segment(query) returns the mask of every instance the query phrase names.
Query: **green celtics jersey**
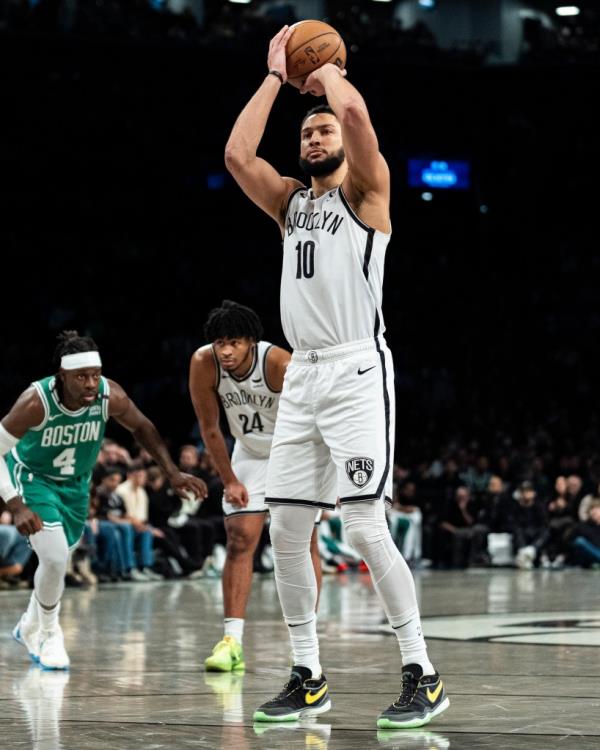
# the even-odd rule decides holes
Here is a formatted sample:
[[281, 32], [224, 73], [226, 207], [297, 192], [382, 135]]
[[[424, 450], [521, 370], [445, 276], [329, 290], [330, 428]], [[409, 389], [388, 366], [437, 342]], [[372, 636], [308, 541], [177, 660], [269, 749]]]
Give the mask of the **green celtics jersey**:
[[59, 481], [76, 478], [90, 473], [95, 465], [108, 418], [109, 398], [109, 384], [103, 376], [100, 381], [98, 399], [91, 404], [71, 412], [60, 402], [56, 389], [56, 381], [54, 375], [33, 383], [44, 406], [45, 416], [40, 425], [27, 431], [12, 451], [13, 457], [31, 472]]

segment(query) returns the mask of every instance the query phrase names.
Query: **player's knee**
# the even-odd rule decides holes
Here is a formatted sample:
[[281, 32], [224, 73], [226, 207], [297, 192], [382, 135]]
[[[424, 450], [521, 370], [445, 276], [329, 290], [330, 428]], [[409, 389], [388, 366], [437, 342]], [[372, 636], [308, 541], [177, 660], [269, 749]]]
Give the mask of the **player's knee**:
[[250, 533], [245, 530], [233, 529], [228, 529], [227, 538], [227, 553], [230, 558], [237, 558], [253, 554], [258, 542], [258, 535]]
[[45, 573], [54, 578], [59, 578], [65, 575], [67, 568], [68, 550], [63, 553], [53, 550], [52, 551], [48, 551], [40, 557], [40, 562]]
[[389, 534], [389, 530], [386, 525], [375, 524], [371, 525], [356, 521], [344, 523], [345, 531], [348, 541], [352, 547], [364, 557], [366, 557], [369, 550], [384, 541]]

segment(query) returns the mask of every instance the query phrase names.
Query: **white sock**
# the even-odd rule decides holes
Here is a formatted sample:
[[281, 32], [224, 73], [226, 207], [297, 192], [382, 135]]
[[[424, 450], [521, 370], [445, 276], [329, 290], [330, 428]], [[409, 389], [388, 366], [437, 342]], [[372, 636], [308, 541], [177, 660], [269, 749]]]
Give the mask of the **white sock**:
[[38, 615], [41, 629], [45, 631], [51, 631], [58, 627], [58, 619], [60, 608], [60, 601], [51, 609], [45, 609], [42, 605], [38, 603]]
[[314, 613], [310, 620], [301, 624], [295, 625], [288, 621], [288, 631], [290, 635], [293, 657], [293, 664], [296, 666], [304, 666], [311, 670], [313, 679], [321, 676], [322, 670], [319, 659], [319, 646], [316, 628], [317, 618]]
[[39, 627], [38, 607], [38, 602], [34, 591], [31, 595], [27, 609], [24, 615], [23, 624], [27, 628]]
[[234, 637], [238, 643], [242, 644], [245, 620], [242, 618], [224, 618], [224, 635]]
[[[423, 636], [418, 608], [415, 608], [410, 612], [405, 613], [405, 619], [401, 622], [396, 623], [391, 623], [399, 643], [402, 659], [403, 666], [411, 664], [418, 664], [423, 669], [423, 675], [433, 675], [435, 670], [428, 657], [426, 644]], [[391, 618], [391, 620], [395, 620], [399, 618]]]

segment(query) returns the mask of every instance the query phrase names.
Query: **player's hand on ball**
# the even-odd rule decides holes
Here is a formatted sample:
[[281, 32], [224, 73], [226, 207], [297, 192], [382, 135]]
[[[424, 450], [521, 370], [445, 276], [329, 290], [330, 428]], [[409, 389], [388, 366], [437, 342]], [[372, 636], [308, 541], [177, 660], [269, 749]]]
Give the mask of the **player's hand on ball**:
[[192, 475], [180, 472], [170, 477], [170, 484], [175, 491], [180, 497], [189, 499], [189, 492], [196, 498], [205, 499], [208, 495], [208, 490], [204, 481]]
[[269, 70], [277, 70], [282, 76], [284, 84], [287, 80], [286, 53], [286, 44], [293, 30], [286, 24], [270, 42], [267, 65]]
[[300, 91], [301, 94], [309, 93], [317, 97], [324, 96], [326, 92], [323, 81], [323, 77], [327, 75], [338, 75], [344, 77], [348, 74], [345, 69], [341, 70], [335, 65], [328, 63], [310, 73]]
[[225, 501], [233, 505], [242, 508], [247, 507], [249, 498], [247, 490], [241, 482], [235, 481], [226, 484], [224, 488], [225, 492]]

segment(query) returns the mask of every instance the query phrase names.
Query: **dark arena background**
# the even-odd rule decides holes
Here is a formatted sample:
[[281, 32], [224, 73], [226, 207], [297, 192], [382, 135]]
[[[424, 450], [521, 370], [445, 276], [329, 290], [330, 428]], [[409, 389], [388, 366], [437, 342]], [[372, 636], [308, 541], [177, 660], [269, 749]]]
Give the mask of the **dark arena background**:
[[[32, 563], [17, 577], [0, 578], [0, 725], [2, 748], [313, 748], [594, 748], [600, 741], [600, 623], [598, 558], [575, 554], [576, 525], [586, 522], [580, 501], [598, 497], [600, 480], [599, 335], [600, 244], [598, 238], [600, 6], [583, 0], [566, 11], [550, 0], [457, 0], [242, 2], [184, 0], [0, 0], [0, 240], [4, 297], [1, 331], [0, 399], [3, 416], [29, 382], [51, 374], [57, 333], [72, 328], [97, 340], [106, 376], [118, 381], [158, 427], [177, 461], [181, 445], [196, 445], [203, 468], [203, 446], [188, 391], [189, 356], [202, 344], [206, 314], [226, 298], [248, 305], [260, 314], [267, 339], [287, 348], [279, 318], [280, 239], [275, 224], [246, 198], [224, 167], [224, 146], [238, 113], [265, 76], [268, 41], [284, 24], [305, 18], [322, 18], [339, 30], [348, 48], [348, 78], [364, 96], [392, 177], [392, 238], [387, 252], [383, 310], [395, 367], [396, 400], [395, 506], [421, 509], [423, 551], [413, 565], [429, 652], [444, 679], [452, 707], [424, 730], [378, 732], [374, 719], [401, 689], [398, 652], [368, 576], [349, 557], [328, 559], [319, 617], [322, 660], [330, 682], [333, 710], [311, 723], [263, 728], [252, 724], [252, 711], [286, 679], [289, 647], [267, 555], [259, 562], [246, 627], [246, 675], [212, 683], [202, 665], [223, 627], [218, 564], [202, 567], [206, 575], [144, 584], [109, 581], [82, 587], [76, 572], [63, 600], [63, 628], [73, 667], [68, 673], [33, 671], [10, 634], [28, 600]], [[508, 504], [532, 487], [552, 531], [552, 501], [565, 496], [572, 523], [555, 548], [540, 549], [532, 567], [513, 557], [495, 566], [491, 547], [477, 559], [458, 560], [442, 525], [458, 487], [467, 486], [476, 509], [484, 514], [491, 476], [498, 476]], [[285, 86], [276, 102], [259, 152], [284, 175], [298, 177], [299, 123], [316, 99]], [[135, 455], [130, 435], [112, 422], [106, 434]], [[565, 495], [555, 482], [559, 476], [570, 486]]]

